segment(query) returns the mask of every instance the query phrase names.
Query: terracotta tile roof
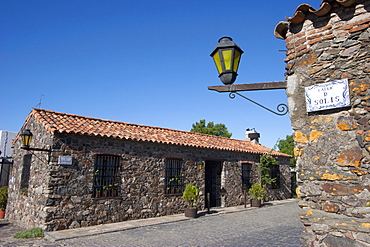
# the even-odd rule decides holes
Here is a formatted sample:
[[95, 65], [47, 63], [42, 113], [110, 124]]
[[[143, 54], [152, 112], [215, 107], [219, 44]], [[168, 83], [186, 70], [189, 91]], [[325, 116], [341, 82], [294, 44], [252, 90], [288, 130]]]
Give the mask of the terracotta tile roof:
[[[246, 141], [239, 140], [203, 134], [157, 127], [148, 126], [87, 117], [63, 113], [42, 109], [33, 109], [26, 120], [26, 123], [33, 115], [48, 132], [71, 133], [81, 135], [85, 135], [125, 139], [129, 140], [150, 142], [192, 147], [222, 150], [262, 154], [270, 152], [272, 150], [264, 146]], [[289, 157], [289, 155], [274, 151], [273, 152], [274, 155]]]
[[286, 37], [287, 32], [289, 28], [289, 24], [291, 23], [295, 24], [299, 24], [305, 21], [307, 14], [311, 13], [318, 16], [324, 16], [328, 14], [332, 9], [334, 3], [336, 2], [345, 7], [351, 7], [359, 3], [359, 0], [323, 0], [321, 3], [320, 8], [317, 10], [310, 5], [308, 4], [303, 4], [299, 5], [295, 12], [293, 17], [286, 17], [287, 21], [283, 21], [278, 23], [278, 24], [275, 28], [275, 37], [282, 39], [285, 39]]

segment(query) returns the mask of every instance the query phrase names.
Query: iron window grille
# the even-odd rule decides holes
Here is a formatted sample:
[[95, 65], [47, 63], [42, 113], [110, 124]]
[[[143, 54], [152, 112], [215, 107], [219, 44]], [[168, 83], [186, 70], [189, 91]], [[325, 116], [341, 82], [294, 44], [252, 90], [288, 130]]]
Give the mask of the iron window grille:
[[251, 180], [252, 176], [251, 178], [252, 164], [250, 163], [242, 163], [242, 188], [245, 190], [249, 189], [251, 186], [252, 185]]
[[180, 194], [182, 193], [184, 188], [183, 183], [182, 167], [183, 161], [180, 159], [166, 159], [165, 164], [165, 194]]
[[94, 187], [93, 191], [94, 195], [93, 196], [97, 198], [102, 197], [117, 197], [119, 189], [119, 171], [120, 157], [111, 155], [97, 155], [95, 160], [94, 179]]
[[280, 171], [280, 166], [278, 165], [273, 165], [270, 171], [270, 177], [273, 179], [275, 179], [275, 181], [268, 185], [268, 188], [273, 189], [279, 189], [280, 187], [280, 178], [281, 180]]

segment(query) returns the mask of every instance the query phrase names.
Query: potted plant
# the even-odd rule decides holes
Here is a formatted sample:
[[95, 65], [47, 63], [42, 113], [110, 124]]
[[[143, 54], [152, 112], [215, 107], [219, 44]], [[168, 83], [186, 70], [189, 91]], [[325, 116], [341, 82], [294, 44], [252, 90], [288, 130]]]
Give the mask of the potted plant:
[[185, 208], [185, 216], [188, 217], [196, 218], [197, 216], [197, 207], [194, 206], [194, 203], [197, 199], [199, 194], [199, 190], [196, 186], [192, 184], [188, 184], [185, 189], [183, 193], [182, 197], [189, 205], [189, 207]]
[[254, 207], [259, 207], [261, 206], [261, 202], [265, 194], [265, 190], [264, 189], [260, 183], [256, 183], [252, 185], [248, 192], [249, 192], [251, 198], [251, 206]]
[[5, 215], [5, 209], [7, 204], [8, 192], [8, 187], [6, 186], [0, 188], [0, 219], [3, 219]]

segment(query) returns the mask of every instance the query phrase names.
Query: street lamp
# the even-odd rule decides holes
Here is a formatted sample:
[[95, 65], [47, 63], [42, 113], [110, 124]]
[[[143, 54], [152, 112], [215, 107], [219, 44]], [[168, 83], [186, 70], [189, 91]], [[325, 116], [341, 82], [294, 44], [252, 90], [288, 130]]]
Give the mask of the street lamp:
[[241, 56], [243, 52], [239, 46], [234, 43], [230, 37], [223, 37], [219, 39], [218, 44], [215, 48], [210, 55], [213, 59], [219, 74], [220, 79], [225, 85], [229, 85], [234, 83], [238, 74], [237, 73]]
[[31, 133], [30, 129], [25, 129], [27, 130], [24, 130], [20, 136], [21, 136], [22, 142], [23, 144], [22, 149], [29, 149], [30, 144], [32, 139], [33, 134]]
[[218, 44], [214, 49], [210, 55], [213, 59], [217, 69], [220, 79], [226, 86], [217, 86], [207, 87], [211, 90], [215, 90], [219, 92], [229, 92], [229, 97], [233, 99], [238, 95], [243, 98], [273, 113], [280, 116], [287, 114], [288, 108], [286, 104], [279, 104], [277, 107], [277, 112], [270, 109], [254, 101], [237, 92], [240, 91], [266, 90], [275, 89], [286, 89], [287, 81], [281, 82], [253, 83], [232, 85], [235, 81], [238, 74], [237, 73], [241, 56], [243, 52], [239, 46], [234, 43], [230, 37], [223, 37], [219, 39]]
[[45, 151], [50, 153], [51, 152], [51, 148], [49, 149], [31, 148], [30, 149], [30, 144], [32, 140], [33, 135], [30, 129], [25, 129], [20, 135], [21, 137], [23, 146], [21, 148], [26, 150], [39, 151]]

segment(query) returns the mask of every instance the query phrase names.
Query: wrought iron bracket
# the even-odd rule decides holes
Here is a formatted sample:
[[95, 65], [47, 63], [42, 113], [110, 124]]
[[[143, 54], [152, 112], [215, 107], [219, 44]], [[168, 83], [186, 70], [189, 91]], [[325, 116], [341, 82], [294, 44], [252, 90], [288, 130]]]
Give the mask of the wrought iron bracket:
[[234, 99], [236, 94], [245, 99], [246, 99], [251, 102], [265, 109], [266, 110], [270, 111], [270, 112], [280, 116], [283, 116], [287, 114], [288, 112], [288, 107], [287, 105], [282, 103], [277, 106], [277, 110], [278, 112], [272, 110], [260, 104], [237, 92], [233, 91], [229, 93], [229, 97], [232, 99]]
[[282, 81], [278, 82], [274, 81], [274, 82], [255, 83], [239, 84], [234, 85], [234, 84], [230, 85], [218, 86], [211, 86], [207, 88], [210, 90], [214, 90], [218, 92], [229, 92], [229, 96], [232, 100], [233, 99], [238, 95], [243, 98], [248, 100], [253, 103], [277, 115], [282, 116], [286, 115], [288, 112], [288, 107], [287, 105], [282, 103], [277, 106], [277, 111], [274, 111], [239, 93], [236, 91], [254, 91], [265, 90], [282, 89], [286, 89], [287, 85], [287, 81]]

